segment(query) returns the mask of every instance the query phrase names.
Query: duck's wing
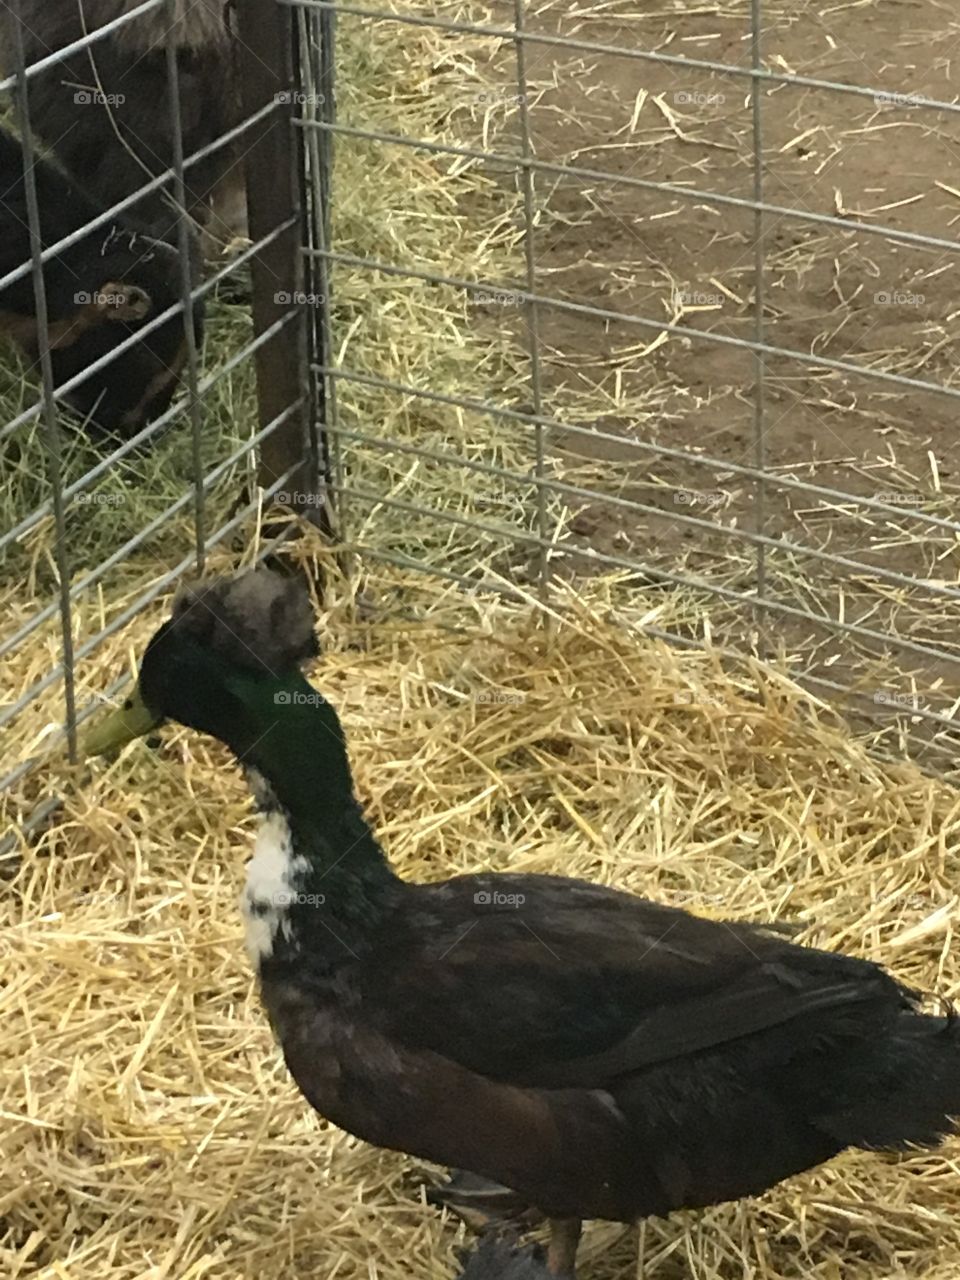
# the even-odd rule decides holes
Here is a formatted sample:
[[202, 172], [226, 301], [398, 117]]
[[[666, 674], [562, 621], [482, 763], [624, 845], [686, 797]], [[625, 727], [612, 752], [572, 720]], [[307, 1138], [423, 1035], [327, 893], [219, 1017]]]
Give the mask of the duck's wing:
[[911, 996], [872, 963], [792, 945], [757, 928], [704, 919], [598, 886], [554, 877], [486, 876], [458, 878], [430, 888], [416, 887], [414, 899], [387, 924], [370, 963], [371, 985], [365, 992], [364, 1007], [388, 1037], [441, 1054], [482, 1075], [518, 1084], [601, 1088], [624, 1075], [818, 1013], [816, 1034], [842, 1031], [845, 1017], [893, 1015]]

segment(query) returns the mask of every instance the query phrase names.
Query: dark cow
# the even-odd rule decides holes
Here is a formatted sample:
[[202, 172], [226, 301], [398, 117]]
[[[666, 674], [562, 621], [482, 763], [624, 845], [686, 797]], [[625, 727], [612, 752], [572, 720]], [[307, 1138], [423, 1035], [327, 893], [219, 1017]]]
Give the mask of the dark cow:
[[[181, 298], [181, 256], [173, 246], [141, 233], [129, 222], [112, 220], [95, 229], [45, 263], [43, 269], [48, 315], [48, 336], [56, 385], [62, 385], [176, 303]], [[182, 312], [177, 312], [66, 396], [70, 409], [104, 431], [129, 437], [170, 405], [188, 354]], [[22, 146], [16, 138], [0, 129], [0, 277], [4, 277], [31, 259]], [[47, 161], [37, 161], [35, 169], [42, 244], [45, 249], [84, 226], [103, 212], [84, 192]], [[14, 338], [30, 357], [37, 358], [39, 348], [38, 325], [31, 272], [0, 288], [0, 331]], [[193, 325], [198, 347], [202, 339], [203, 307], [198, 301], [193, 308]]]
[[[163, 6], [137, 17], [88, 48], [68, 56], [30, 80], [30, 109], [33, 128], [68, 173], [77, 177], [108, 208], [174, 163], [167, 82], [166, 39], [168, 10]], [[173, 33], [176, 41], [184, 153], [188, 157], [240, 122], [242, 114], [236, 65], [238, 47], [229, 24], [230, 0], [176, 0]], [[245, 204], [240, 142], [221, 148], [186, 170], [187, 204], [194, 218], [206, 229], [205, 241], [224, 244], [245, 231]], [[28, 65], [35, 62], [137, 7], [141, 0], [20, 0], [21, 22]], [[157, 192], [137, 203], [136, 215], [157, 237], [173, 241], [169, 197]], [[5, 26], [4, 70], [12, 72], [10, 17]]]

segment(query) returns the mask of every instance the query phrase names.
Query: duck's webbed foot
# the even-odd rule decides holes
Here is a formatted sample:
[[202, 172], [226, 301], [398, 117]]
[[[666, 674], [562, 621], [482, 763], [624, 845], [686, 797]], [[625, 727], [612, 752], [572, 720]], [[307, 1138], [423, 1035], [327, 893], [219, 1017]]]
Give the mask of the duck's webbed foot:
[[492, 1226], [514, 1225], [520, 1227], [536, 1225], [543, 1216], [528, 1205], [511, 1190], [497, 1183], [465, 1171], [453, 1170], [445, 1184], [427, 1190], [427, 1202], [439, 1207], [447, 1207], [474, 1231], [481, 1232]]

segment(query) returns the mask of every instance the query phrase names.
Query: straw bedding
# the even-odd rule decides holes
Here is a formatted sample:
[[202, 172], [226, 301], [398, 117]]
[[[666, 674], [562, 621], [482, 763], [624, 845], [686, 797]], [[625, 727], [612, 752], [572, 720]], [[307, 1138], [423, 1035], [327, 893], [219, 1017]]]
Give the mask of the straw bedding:
[[[643, 635], [656, 608], [639, 599], [626, 610], [603, 582], [585, 599], [563, 601], [563, 619], [543, 627], [539, 610], [384, 570], [366, 582], [371, 599], [406, 593], [411, 620], [358, 621], [344, 583], [332, 581], [319, 628], [323, 650], [312, 675], [345, 720], [362, 802], [401, 873], [426, 880], [478, 868], [563, 872], [592, 878], [707, 913], [793, 922], [811, 941], [886, 960], [904, 980], [947, 995], [957, 991], [958, 966], [951, 952], [960, 841], [960, 797], [945, 783], [874, 763], [840, 723], [776, 671], [749, 663], [727, 669], [709, 652], [680, 654]], [[112, 766], [76, 769], [58, 822], [30, 849], [4, 900], [3, 1156], [0, 1183], [4, 1275], [109, 1280], [138, 1277], [453, 1276], [458, 1231], [417, 1201], [423, 1171], [401, 1156], [375, 1151], [327, 1126], [307, 1109], [287, 1078], [256, 1002], [236, 905], [252, 825], [242, 783], [218, 745], [171, 728], [157, 750], [137, 743]], [[585, 1277], [674, 1277], [948, 1277], [960, 1247], [960, 1144], [899, 1159], [854, 1153], [751, 1202], [646, 1225], [639, 1234], [604, 1225], [587, 1235]], [[114, 642], [103, 669], [114, 676], [164, 613], [160, 607]]]

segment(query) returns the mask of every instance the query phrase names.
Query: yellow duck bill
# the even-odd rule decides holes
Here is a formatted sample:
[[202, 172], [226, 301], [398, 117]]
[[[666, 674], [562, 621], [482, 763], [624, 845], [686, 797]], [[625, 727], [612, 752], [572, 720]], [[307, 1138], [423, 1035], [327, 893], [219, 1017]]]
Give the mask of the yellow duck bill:
[[140, 693], [139, 686], [136, 686], [120, 708], [114, 711], [93, 727], [84, 741], [84, 755], [89, 756], [98, 756], [120, 748], [137, 738], [146, 734], [160, 725], [162, 719], [149, 710]]

